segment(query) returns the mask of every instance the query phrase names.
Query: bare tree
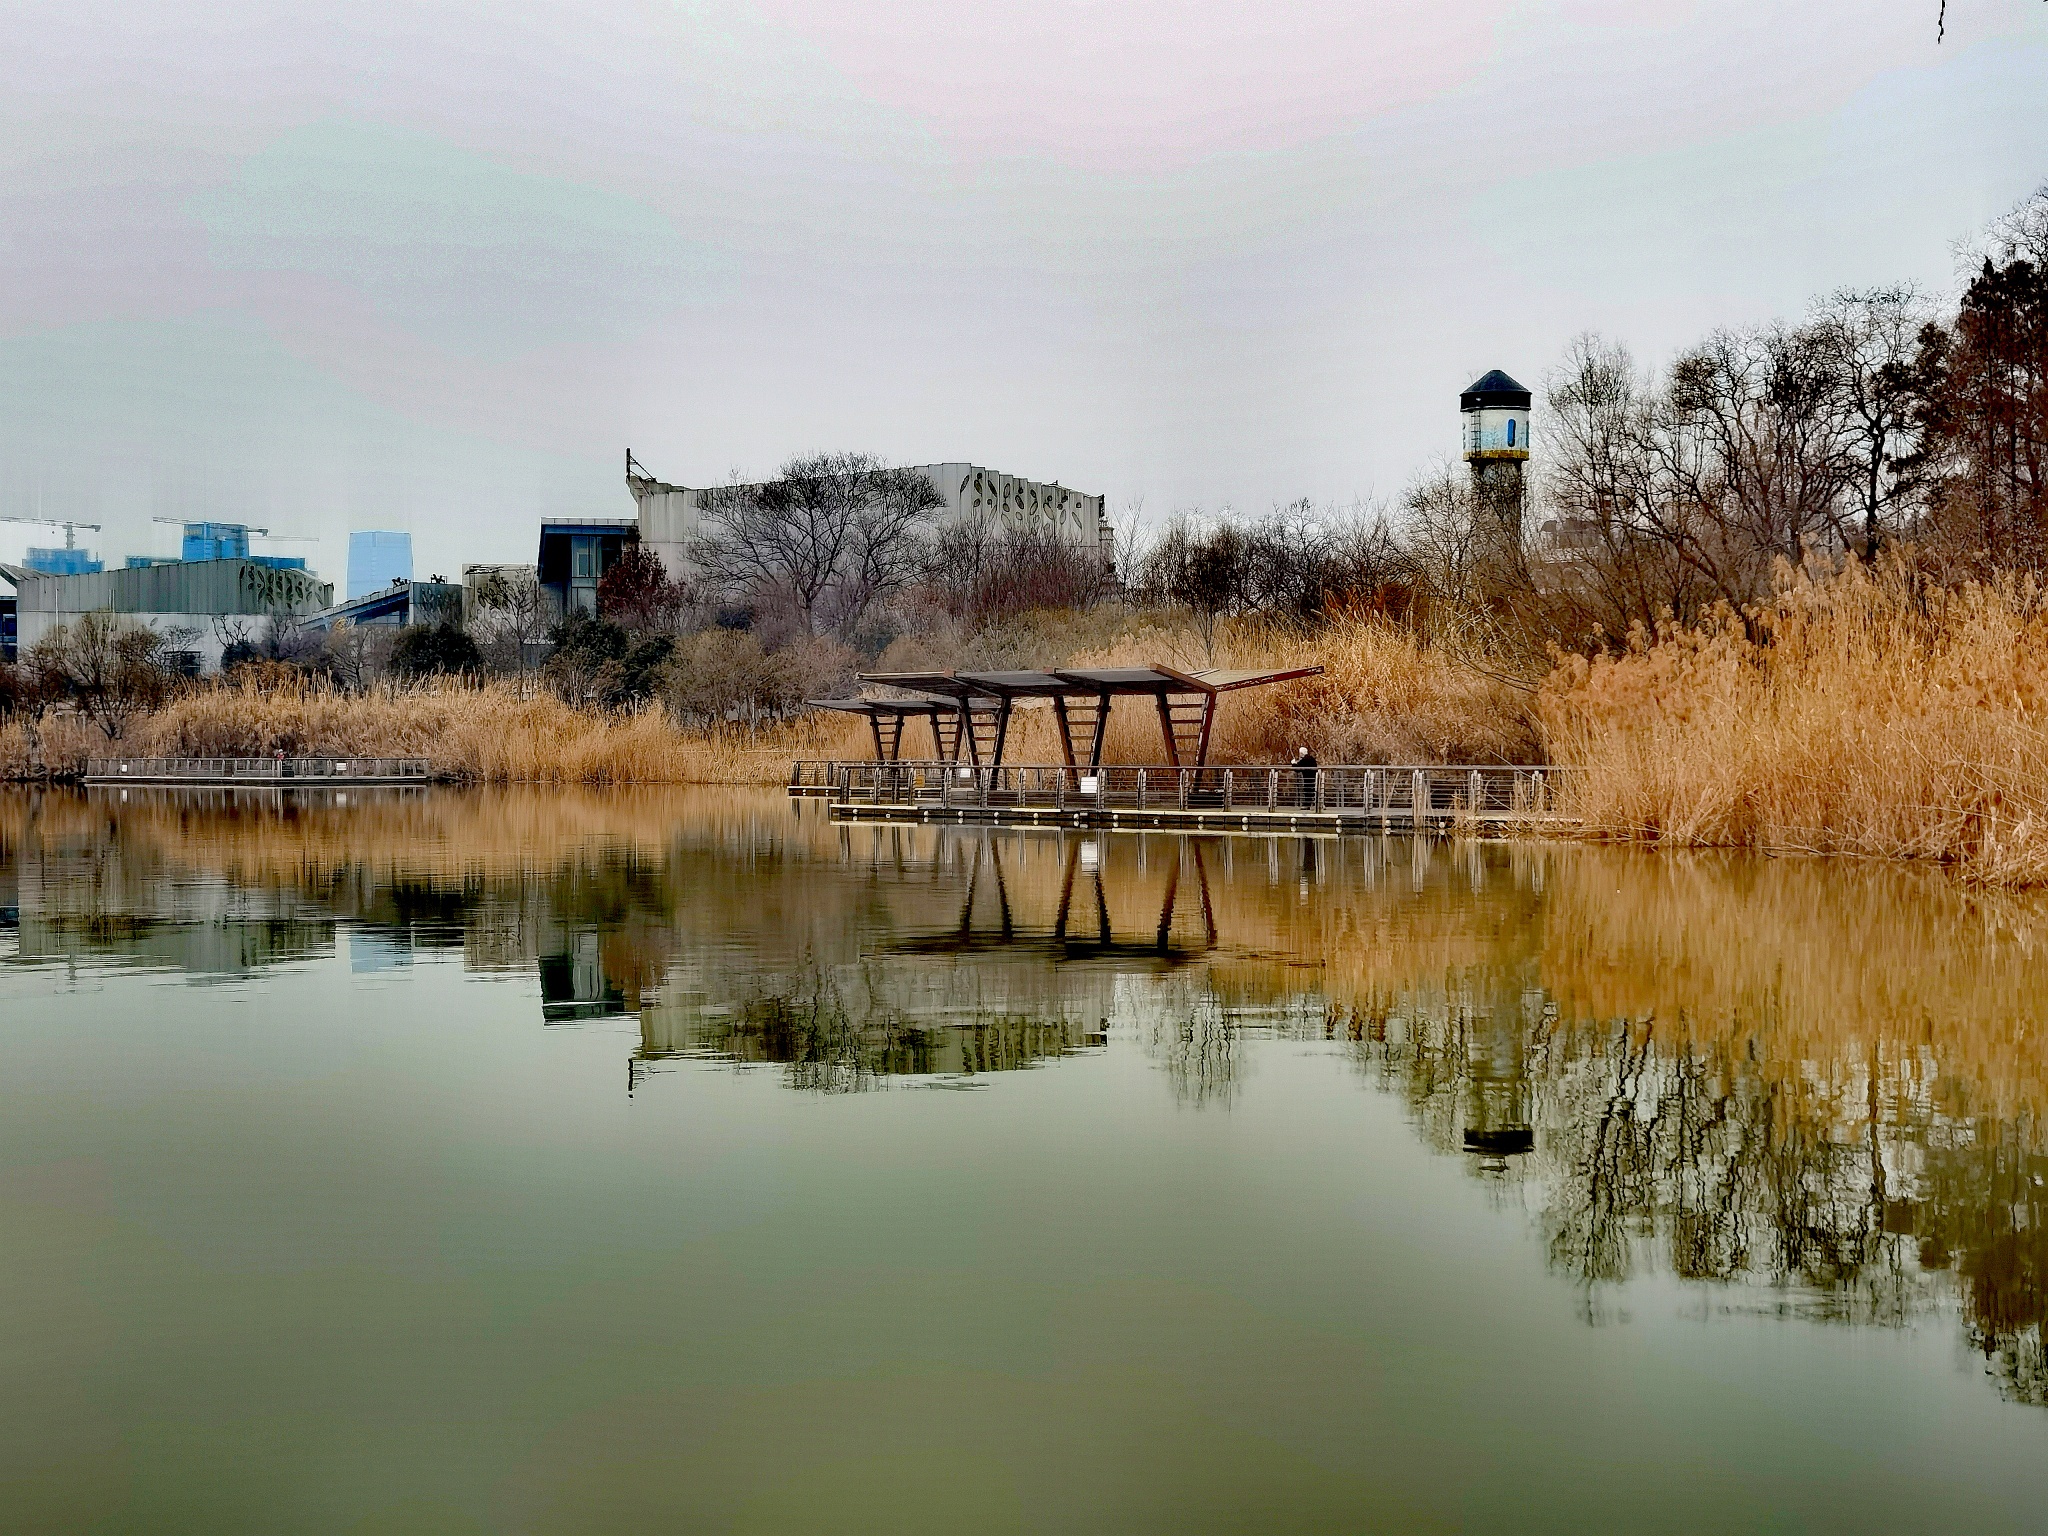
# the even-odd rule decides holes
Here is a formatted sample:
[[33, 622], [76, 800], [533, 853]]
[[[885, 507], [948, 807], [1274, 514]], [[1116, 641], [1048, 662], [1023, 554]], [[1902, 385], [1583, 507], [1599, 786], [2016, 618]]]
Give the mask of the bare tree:
[[473, 589], [475, 612], [468, 625], [490, 669], [518, 677], [522, 694], [536, 663], [536, 654], [546, 642], [554, 620], [536, 571], [531, 568], [487, 571], [478, 578]]
[[925, 566], [930, 514], [942, 501], [926, 476], [914, 470], [895, 468], [868, 454], [837, 453], [803, 456], [787, 462], [776, 479], [763, 484], [722, 487], [706, 493], [700, 536], [692, 543], [691, 556], [708, 583], [736, 599], [755, 603], [786, 601], [803, 632], [853, 634], [876, 601], [908, 584]]
[[1635, 625], [1652, 625], [1666, 613], [1690, 621], [1713, 593], [1697, 571], [1678, 558], [1655, 508], [1658, 487], [1654, 392], [1625, 348], [1589, 334], [1574, 339], [1563, 362], [1546, 383], [1548, 453], [1538, 503], [1546, 516], [1538, 523], [1540, 577], [1574, 612], [1554, 638], [1563, 643], [1622, 637]]
[[980, 516], [941, 530], [930, 542], [924, 582], [950, 616], [976, 624], [1002, 621], [1032, 610], [1089, 608], [1102, 596], [1111, 578], [1099, 546], [1076, 543], [1044, 523], [1014, 529], [993, 518]]
[[1204, 532], [1186, 517], [1176, 517], [1145, 557], [1140, 568], [1141, 589], [1153, 599], [1185, 608], [1204, 646], [1205, 656], [1213, 662], [1215, 637], [1221, 620], [1242, 608], [1248, 557], [1247, 541], [1238, 529], [1227, 520]]
[[1745, 332], [1723, 330], [1679, 357], [1671, 370], [1653, 437], [1659, 483], [1645, 509], [1661, 537], [1730, 603], [1740, 605], [1765, 592], [1778, 559], [1802, 566], [1810, 555], [1848, 548], [1851, 537], [1844, 525], [1845, 493], [1853, 476], [1833, 348], [1817, 329], [1769, 325]]
[[1875, 560], [1883, 527], [1896, 518], [1917, 487], [1910, 469], [1917, 446], [1914, 363], [1920, 334], [1929, 319], [1925, 297], [1910, 284], [1869, 290], [1840, 289], [1816, 306], [1814, 324], [1821, 343], [1831, 357], [1843, 415], [1844, 452], [1854, 467], [1854, 492], [1862, 511], [1863, 559]]
[[386, 625], [367, 625], [345, 619], [337, 622], [325, 638], [328, 665], [336, 681], [349, 692], [363, 692], [385, 669], [398, 632], [394, 627]]
[[125, 622], [110, 612], [95, 610], [53, 630], [31, 649], [30, 663], [37, 671], [60, 685], [87, 718], [98, 724], [109, 740], [118, 740], [135, 718], [162, 703], [173, 687], [173, 678], [161, 664], [162, 636], [147, 626]]

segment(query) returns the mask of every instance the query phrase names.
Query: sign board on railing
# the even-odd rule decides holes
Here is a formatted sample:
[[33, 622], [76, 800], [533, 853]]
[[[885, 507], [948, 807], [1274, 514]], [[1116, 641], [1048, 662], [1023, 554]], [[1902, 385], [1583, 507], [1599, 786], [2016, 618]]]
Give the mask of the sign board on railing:
[[1084, 795], [1095, 795], [1098, 791], [1098, 779], [1094, 774], [1080, 777], [1079, 784], [1079, 792]]

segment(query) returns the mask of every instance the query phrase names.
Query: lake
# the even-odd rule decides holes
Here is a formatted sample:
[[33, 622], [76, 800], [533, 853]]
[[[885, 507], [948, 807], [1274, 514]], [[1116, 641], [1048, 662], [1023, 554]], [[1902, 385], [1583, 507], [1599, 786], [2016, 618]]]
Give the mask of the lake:
[[129, 790], [0, 794], [0, 1525], [11, 1531], [2040, 1531], [2048, 1492], [2048, 901], [1966, 891], [1936, 870], [1531, 844], [839, 826], [776, 793], [736, 791], [240, 793]]

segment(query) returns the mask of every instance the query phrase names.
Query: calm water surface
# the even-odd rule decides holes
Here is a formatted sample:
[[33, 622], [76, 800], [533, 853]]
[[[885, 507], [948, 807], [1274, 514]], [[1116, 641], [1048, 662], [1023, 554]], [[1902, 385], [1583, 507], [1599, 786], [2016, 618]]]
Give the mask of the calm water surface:
[[768, 793], [377, 794], [292, 801], [133, 791], [0, 798], [0, 1529], [186, 1531], [2038, 1531], [2048, 1527], [2048, 1152], [2048, 906], [1965, 894], [1929, 872], [1503, 845], [842, 828]]

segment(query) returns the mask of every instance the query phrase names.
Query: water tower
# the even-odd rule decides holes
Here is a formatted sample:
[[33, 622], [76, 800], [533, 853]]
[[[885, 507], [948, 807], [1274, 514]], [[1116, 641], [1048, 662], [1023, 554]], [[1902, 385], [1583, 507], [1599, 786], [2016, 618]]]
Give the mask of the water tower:
[[1461, 393], [1464, 458], [1472, 469], [1475, 491], [1482, 506], [1493, 510], [1506, 529], [1519, 536], [1522, 514], [1524, 466], [1529, 457], [1530, 391], [1497, 368], [1486, 373]]

